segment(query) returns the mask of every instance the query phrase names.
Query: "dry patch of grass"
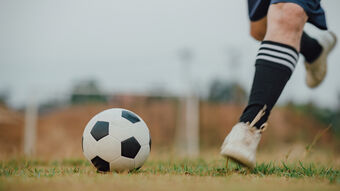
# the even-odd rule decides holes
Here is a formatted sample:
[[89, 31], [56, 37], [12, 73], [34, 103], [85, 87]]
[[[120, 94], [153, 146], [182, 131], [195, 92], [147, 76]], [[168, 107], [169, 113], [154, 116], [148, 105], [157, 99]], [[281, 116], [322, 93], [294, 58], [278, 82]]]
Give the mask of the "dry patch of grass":
[[215, 158], [210, 155], [192, 159], [179, 159], [168, 157], [168, 159], [151, 157], [143, 167], [142, 169], [130, 172], [120, 173], [97, 173], [90, 163], [82, 159], [46, 160], [37, 160], [20, 158], [8, 159], [0, 161], [0, 190], [100, 190], [144, 190], [206, 190], [210, 189], [217, 190], [223, 190], [227, 189], [238, 190], [243, 190], [247, 189], [258, 190], [336, 190], [340, 190], [340, 172], [337, 166], [327, 165], [318, 162], [294, 160], [290, 161], [274, 161], [257, 164], [255, 170], [248, 170], [235, 163], [229, 163], [228, 167], [225, 166], [225, 160], [218, 157]]
[[298, 179], [293, 179], [282, 177], [271, 176], [261, 177], [251, 175], [247, 176], [236, 174], [224, 177], [209, 177], [178, 175], [171, 175], [167, 174], [163, 175], [143, 174], [136, 174], [132, 175], [122, 174], [106, 174], [98, 176], [81, 176], [75, 175], [51, 178], [39, 178], [29, 179], [14, 177], [7, 179], [1, 183], [1, 188], [4, 190], [132, 190], [130, 191], [143, 190], [149, 191], [158, 190], [228, 190], [284, 190], [339, 190], [339, 185], [335, 184], [330, 184], [321, 180], [317, 180], [308, 178]]

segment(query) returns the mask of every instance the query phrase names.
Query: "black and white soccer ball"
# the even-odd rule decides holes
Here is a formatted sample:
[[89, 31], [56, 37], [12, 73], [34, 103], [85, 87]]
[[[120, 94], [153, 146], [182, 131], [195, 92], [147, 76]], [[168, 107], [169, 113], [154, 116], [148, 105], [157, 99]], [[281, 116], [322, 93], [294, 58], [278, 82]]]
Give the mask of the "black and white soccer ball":
[[100, 171], [115, 171], [120, 172], [126, 170], [131, 170], [140, 168], [145, 162], [149, 155], [151, 147], [151, 139], [148, 127], [144, 121], [139, 116], [132, 112], [124, 109], [116, 108], [105, 110], [96, 115], [89, 121], [84, 130], [82, 138], [82, 147], [85, 157]]

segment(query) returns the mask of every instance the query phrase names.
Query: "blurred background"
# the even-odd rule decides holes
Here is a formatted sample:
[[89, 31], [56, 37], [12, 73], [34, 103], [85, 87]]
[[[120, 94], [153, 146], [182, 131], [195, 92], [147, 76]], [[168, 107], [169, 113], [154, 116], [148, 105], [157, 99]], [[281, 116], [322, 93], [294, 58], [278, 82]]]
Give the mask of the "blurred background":
[[[22, 155], [23, 153], [40, 157], [81, 157], [81, 138], [84, 127], [95, 114], [105, 109], [119, 107], [131, 110], [141, 116], [150, 128], [153, 144], [152, 148], [160, 152], [171, 152], [195, 156], [204, 150], [218, 149], [227, 133], [237, 121], [246, 103], [254, 74], [254, 61], [259, 43], [250, 37], [246, 1], [204, 0], [174, 0], [170, 1], [148, 0], [141, 1], [133, 0], [122, 1], [110, 0], [55, 0], [0, 0], [0, 156]], [[290, 148], [294, 145], [306, 149], [318, 135], [323, 134], [315, 146], [336, 153], [340, 153], [340, 86], [338, 74], [340, 70], [340, 55], [338, 46], [329, 58], [329, 73], [321, 86], [312, 90], [307, 88], [304, 81], [305, 75], [302, 56], [294, 73], [271, 116], [268, 129], [261, 143], [261, 149], [270, 151], [279, 148]], [[336, 0], [321, 1], [327, 16], [329, 29], [333, 31], [340, 37], [339, 7], [340, 1]], [[319, 31], [308, 23], [305, 30], [312, 35], [318, 35]]]

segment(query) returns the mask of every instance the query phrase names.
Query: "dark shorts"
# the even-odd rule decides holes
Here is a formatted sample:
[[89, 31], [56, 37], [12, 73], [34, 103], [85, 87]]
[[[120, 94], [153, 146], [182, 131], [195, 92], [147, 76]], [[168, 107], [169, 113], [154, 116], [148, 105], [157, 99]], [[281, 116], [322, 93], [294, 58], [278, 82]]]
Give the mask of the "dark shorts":
[[249, 17], [251, 21], [256, 21], [266, 16], [270, 5], [271, 4], [279, 3], [284, 2], [288, 2], [295, 3], [302, 7], [306, 13], [308, 17], [308, 22], [312, 24], [321, 29], [327, 30], [326, 20], [324, 11], [321, 6], [320, 3], [321, 0], [248, 0], [248, 5]]

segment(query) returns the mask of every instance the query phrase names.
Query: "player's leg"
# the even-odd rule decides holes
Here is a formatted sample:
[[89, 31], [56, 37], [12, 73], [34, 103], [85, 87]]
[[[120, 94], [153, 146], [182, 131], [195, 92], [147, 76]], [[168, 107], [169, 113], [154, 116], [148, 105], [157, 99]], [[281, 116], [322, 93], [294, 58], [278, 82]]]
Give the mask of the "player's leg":
[[[310, 36], [304, 31], [303, 31], [301, 39], [300, 49], [300, 53], [305, 57], [305, 59], [308, 63], [312, 63], [319, 57], [321, 53], [323, 48], [322, 47], [318, 40]], [[250, 22], [250, 34], [255, 40], [259, 41], [263, 41], [264, 38], [267, 30], [267, 17], [265, 16], [259, 20]]]
[[[321, 45], [318, 41], [318, 40], [310, 36], [309, 36], [304, 30], [301, 38], [300, 53], [304, 56], [306, 61], [310, 63], [311, 63], [317, 59], [320, 55], [323, 49]], [[265, 16], [259, 20], [250, 22], [250, 34], [254, 39], [259, 41], [263, 41], [264, 38], [266, 33], [267, 27], [267, 17]]]
[[256, 21], [250, 21], [250, 34], [254, 39], [258, 41], [262, 41], [263, 40], [266, 33], [267, 23], [267, 18], [266, 16]]
[[335, 34], [330, 31], [324, 31], [319, 35], [317, 39], [310, 38], [306, 33], [303, 33], [301, 41], [301, 53], [305, 56], [305, 60], [304, 64], [306, 69], [306, 83], [310, 88], [314, 88], [318, 86], [324, 79], [326, 75], [327, 71], [327, 59], [329, 54], [335, 46], [337, 40]]
[[[258, 143], [261, 136], [262, 128], [267, 120], [271, 110], [275, 104], [292, 73], [298, 60], [298, 52], [300, 48], [300, 41], [302, 34], [304, 25], [308, 18], [303, 8], [296, 4], [292, 3], [277, 3], [270, 6], [267, 17], [267, 31], [258, 53], [255, 63], [256, 69], [250, 96], [248, 105], [244, 111], [240, 119], [240, 123], [236, 124], [223, 143], [221, 154], [227, 157], [233, 158], [250, 167], [255, 167], [255, 155]], [[264, 113], [260, 110], [266, 106]]]
[[270, 6], [268, 13], [268, 18], [267, 20], [268, 24], [267, 31], [257, 56], [256, 65], [256, 70], [250, 97], [248, 106], [241, 117], [242, 122], [252, 121], [256, 115], [264, 105], [267, 105], [266, 113], [257, 126], [260, 127], [267, 119], [272, 108], [279, 97], [284, 87], [291, 75], [294, 69], [298, 59], [298, 52], [300, 49], [300, 41], [304, 25], [308, 19], [306, 14], [302, 8], [299, 5], [291, 3], [278, 3]]
[[[310, 36], [304, 31], [302, 34], [300, 45], [300, 53], [304, 56], [305, 60], [305, 66], [307, 73], [306, 78], [306, 82], [309, 87], [313, 88], [318, 86], [322, 82], [326, 75], [327, 67], [327, 57], [334, 47], [336, 43], [336, 38], [335, 34], [329, 31], [324, 31], [319, 35], [317, 39]], [[250, 33], [253, 38], [259, 41], [263, 40], [266, 33], [267, 27], [267, 18], [266, 16], [258, 20], [250, 22]]]
[[[322, 45], [318, 42], [318, 40], [310, 36], [304, 31], [303, 31], [301, 39], [300, 49], [300, 53], [304, 56], [306, 61], [311, 64], [312, 63], [320, 56], [323, 49]], [[265, 16], [259, 20], [250, 22], [250, 34], [254, 39], [259, 41], [263, 41], [264, 38], [266, 33], [267, 27], [267, 17]]]

